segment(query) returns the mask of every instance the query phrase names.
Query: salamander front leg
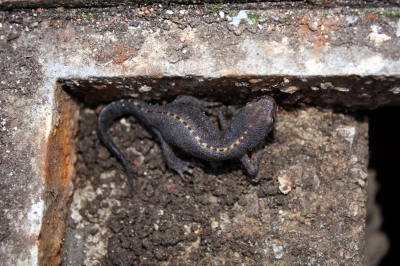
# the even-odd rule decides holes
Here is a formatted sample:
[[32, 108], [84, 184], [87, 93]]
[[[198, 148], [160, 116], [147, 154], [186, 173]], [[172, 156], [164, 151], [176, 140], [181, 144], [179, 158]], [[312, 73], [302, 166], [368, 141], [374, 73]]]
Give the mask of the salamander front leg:
[[181, 95], [177, 97], [171, 104], [186, 104], [191, 105], [196, 107], [204, 112], [210, 112], [209, 108], [212, 107], [218, 106], [222, 103], [216, 102], [209, 102], [201, 100], [191, 96], [183, 95]]
[[255, 152], [254, 156], [251, 158], [246, 154], [241, 158], [240, 159], [245, 169], [249, 175], [254, 176], [258, 173], [259, 166], [262, 153], [262, 150], [257, 150], [259, 151]]
[[182, 160], [175, 155], [171, 147], [166, 143], [162, 137], [160, 132], [156, 129], [152, 129], [159, 141], [164, 157], [166, 163], [168, 167], [178, 173], [181, 177], [182, 178], [184, 178], [183, 173], [186, 172], [190, 174], [192, 174], [192, 170], [188, 167], [192, 164]]

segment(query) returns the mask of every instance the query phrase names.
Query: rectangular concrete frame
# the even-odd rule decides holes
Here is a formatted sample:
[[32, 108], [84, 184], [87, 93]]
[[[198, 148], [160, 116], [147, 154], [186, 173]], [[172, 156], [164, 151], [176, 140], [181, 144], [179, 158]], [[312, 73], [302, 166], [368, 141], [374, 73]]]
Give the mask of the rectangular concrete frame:
[[[201, 17], [198, 25], [181, 27], [179, 15], [163, 22], [169, 29], [163, 31], [151, 24], [157, 17], [131, 24], [123, 19], [117, 21], [121, 24], [127, 23], [126, 31], [111, 30], [95, 31], [96, 21], [83, 22], [77, 18], [65, 27], [61, 19], [44, 17], [39, 24], [29, 23], [25, 28], [4, 18], [16, 16], [19, 11], [3, 12], [0, 29], [1, 62], [8, 65], [0, 81], [0, 111], [4, 117], [2, 131], [10, 146], [2, 145], [2, 174], [17, 181], [15, 186], [7, 185], [8, 191], [2, 191], [4, 201], [15, 200], [18, 204], [4, 205], [2, 216], [9, 221], [11, 237], [0, 243], [0, 256], [5, 265], [22, 265], [57, 264], [60, 243], [64, 229], [63, 221], [73, 173], [74, 153], [73, 139], [77, 118], [77, 105], [59, 87], [65, 87], [85, 98], [92, 99], [84, 90], [106, 90], [105, 95], [93, 91], [94, 100], [109, 100], [123, 96], [162, 98], [188, 93], [197, 94], [205, 82], [214, 91], [203, 90], [201, 94], [221, 96], [226, 92], [237, 92], [243, 97], [253, 92], [273, 94], [281, 103], [292, 104], [301, 102], [322, 105], [340, 104], [346, 106], [371, 108], [386, 105], [398, 105], [400, 97], [400, 70], [399, 49], [400, 21], [381, 14], [354, 11], [341, 7], [326, 10], [288, 7], [284, 10], [279, 5], [269, 10], [267, 3], [264, 8], [251, 10], [247, 5], [247, 10], [268, 18], [277, 17], [258, 26], [245, 19], [237, 26], [228, 24], [218, 12], [209, 12], [208, 16], [213, 18], [212, 24], [205, 23]], [[127, 11], [135, 18], [142, 10], [137, 7]], [[92, 11], [98, 14], [101, 27], [108, 25], [101, 18], [102, 9]], [[343, 32], [341, 28], [352, 29], [355, 41]], [[284, 27], [286, 22], [296, 27], [297, 34]], [[25, 10], [33, 18], [39, 11]], [[41, 10], [50, 14], [59, 14], [57, 10]], [[29, 97], [19, 96], [29, 89]], [[17, 158], [16, 164], [11, 163], [11, 158]], [[21, 60], [30, 62], [21, 66]]]

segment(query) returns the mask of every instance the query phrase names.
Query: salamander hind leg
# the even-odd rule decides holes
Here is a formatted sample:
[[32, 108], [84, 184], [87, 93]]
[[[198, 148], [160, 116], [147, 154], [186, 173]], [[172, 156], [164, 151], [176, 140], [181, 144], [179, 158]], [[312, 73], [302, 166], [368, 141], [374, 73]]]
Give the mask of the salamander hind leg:
[[222, 110], [219, 110], [218, 112], [218, 116], [219, 122], [221, 126], [222, 130], [224, 130], [228, 127], [228, 123], [224, 113]]
[[191, 164], [187, 162], [182, 160], [175, 155], [172, 149], [165, 141], [162, 137], [160, 132], [156, 129], [152, 129], [159, 141], [164, 157], [164, 159], [168, 167], [178, 173], [181, 177], [182, 178], [184, 178], [183, 173], [186, 172], [190, 174], [192, 174], [192, 170], [188, 167], [192, 165]]
[[252, 158], [250, 158], [247, 153], [241, 158], [240, 159], [245, 169], [249, 175], [253, 176], [257, 175], [259, 167], [261, 157], [262, 153], [262, 150], [258, 150], [258, 152], [257, 150]]
[[210, 112], [209, 108], [221, 105], [221, 103], [217, 102], [209, 102], [202, 100], [196, 98], [192, 96], [182, 95], [178, 96], [171, 104], [175, 105], [176, 104], [186, 104], [191, 105], [196, 107], [204, 112]]

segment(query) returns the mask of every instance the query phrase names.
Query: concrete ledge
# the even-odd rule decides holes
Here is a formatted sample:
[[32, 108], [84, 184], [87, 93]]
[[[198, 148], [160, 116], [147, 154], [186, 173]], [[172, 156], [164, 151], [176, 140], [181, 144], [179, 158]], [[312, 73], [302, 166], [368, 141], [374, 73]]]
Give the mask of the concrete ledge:
[[[399, 47], [400, 25], [397, 6], [385, 6], [378, 10], [340, 7], [310, 10], [307, 6], [277, 7], [264, 5], [222, 5], [215, 10], [196, 6], [155, 7], [151, 10], [137, 6], [91, 9], [23, 10], [0, 13], [0, 58], [2, 67], [0, 71], [0, 111], [1, 191], [0, 259], [10, 265], [37, 265], [41, 262], [58, 263], [58, 243], [42, 243], [43, 239], [62, 232], [63, 225], [53, 224], [51, 229], [45, 223], [63, 219], [66, 205], [60, 205], [69, 193], [70, 178], [73, 173], [71, 166], [74, 161], [72, 139], [75, 126], [67, 117], [75, 118], [75, 104], [57, 101], [58, 85], [78, 94], [94, 88], [93, 101], [105, 101], [121, 96], [136, 96], [151, 100], [167, 99], [179, 94], [199, 94], [200, 88], [203, 96], [219, 98], [234, 92], [246, 102], [247, 97], [265, 93], [274, 96], [281, 105], [338, 105], [351, 108], [373, 108], [386, 105], [397, 105], [400, 97], [400, 51]], [[362, 261], [362, 251], [357, 251], [353, 257], [358, 263]], [[363, 214], [358, 218], [359, 233], [363, 231]], [[360, 201], [357, 197], [357, 213], [364, 213]], [[99, 97], [101, 88], [107, 90], [106, 97]], [[54, 208], [61, 210], [54, 219]], [[361, 187], [358, 195], [363, 195], [365, 188]], [[62, 134], [52, 139], [53, 133]], [[226, 99], [227, 104], [234, 97]]]
[[[154, 3], [154, 1], [148, 0], [122, 0], [104, 1], [82, 0], [66, 0], [62, 1], [56, 0], [2, 0], [0, 3], [0, 10], [8, 10], [24, 8], [49, 8], [66, 7], [70, 8], [89, 7], [95, 7], [93, 6], [101, 7], [121, 5], [135, 5], [140, 4], [145, 5]], [[348, 6], [361, 8], [366, 7], [370, 7], [372, 8], [376, 7], [376, 3], [371, 1], [353, 0], [333, 0], [329, 1], [319, 0], [308, 0], [307, 3], [311, 8], [315, 6], [320, 7]], [[215, 6], [213, 7], [219, 6], [224, 3], [228, 4], [233, 2], [226, 0], [161, 0], [156, 2], [166, 5], [173, 4], [207, 4]], [[247, 3], [251, 2], [272, 4], [277, 3], [278, 5], [283, 4], [293, 5], [304, 4], [299, 1], [289, 1], [269, 0], [257, 1], [235, 0], [234, 3]], [[388, 0], [387, 3], [380, 3], [380, 5], [387, 4], [400, 6], [400, 0]]]

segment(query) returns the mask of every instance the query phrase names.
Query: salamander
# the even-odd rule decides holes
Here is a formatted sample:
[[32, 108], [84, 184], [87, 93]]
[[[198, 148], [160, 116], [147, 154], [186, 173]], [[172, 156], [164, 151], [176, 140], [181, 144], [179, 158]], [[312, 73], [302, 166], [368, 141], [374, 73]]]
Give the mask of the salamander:
[[257, 175], [262, 150], [256, 151], [250, 159], [248, 154], [264, 139], [271, 130], [276, 114], [276, 105], [274, 99], [268, 96], [262, 96], [254, 100], [241, 109], [232, 122], [228, 124], [224, 114], [220, 111], [218, 116], [222, 131], [216, 128], [204, 112], [218, 104], [200, 100], [191, 96], [178, 96], [174, 101], [166, 105], [151, 105], [138, 99], [123, 99], [110, 103], [100, 112], [98, 122], [98, 136], [104, 144], [121, 162], [127, 175], [130, 187], [132, 188], [133, 180], [132, 173], [125, 157], [107, 134], [107, 130], [115, 119], [124, 115], [133, 115], [149, 128], [156, 136], [160, 144], [167, 166], [182, 176], [184, 172], [191, 173], [188, 162], [182, 160], [175, 155], [171, 146], [178, 148], [195, 157], [208, 161], [219, 161], [231, 159], [239, 159], [249, 175]]

